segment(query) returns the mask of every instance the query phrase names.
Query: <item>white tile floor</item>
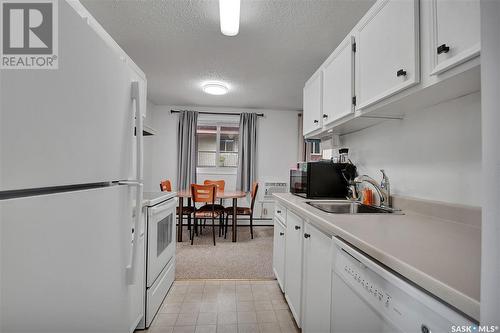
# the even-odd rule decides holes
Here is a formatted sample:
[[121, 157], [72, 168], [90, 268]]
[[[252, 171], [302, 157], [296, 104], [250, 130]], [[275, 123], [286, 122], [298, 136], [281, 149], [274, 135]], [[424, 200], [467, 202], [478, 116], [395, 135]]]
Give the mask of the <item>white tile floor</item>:
[[175, 281], [160, 310], [147, 333], [217, 333], [296, 333], [300, 331], [296, 326], [291, 313], [278, 285], [275, 280], [258, 281], [254, 280], [182, 280]]

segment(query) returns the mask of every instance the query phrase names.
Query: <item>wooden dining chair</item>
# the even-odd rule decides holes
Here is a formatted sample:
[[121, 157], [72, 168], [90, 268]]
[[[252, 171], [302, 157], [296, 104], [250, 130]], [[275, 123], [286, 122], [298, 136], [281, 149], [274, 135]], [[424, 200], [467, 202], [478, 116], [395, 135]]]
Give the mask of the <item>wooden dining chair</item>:
[[[182, 214], [183, 216], [187, 216], [188, 222], [188, 231], [192, 230], [191, 229], [191, 219], [192, 215], [194, 212], [194, 207], [193, 207], [189, 205], [187, 206], [183, 206], [182, 210]], [[162, 192], [172, 192], [171, 180], [162, 180], [160, 183], [160, 188]], [[176, 214], [179, 215], [179, 207], [176, 207]], [[179, 221], [181, 221], [180, 218]]]
[[163, 192], [171, 192], [172, 190], [171, 181], [169, 180], [162, 180], [160, 183], [160, 190]]
[[[225, 181], [223, 180], [205, 180], [204, 183], [204, 185], [216, 185], [217, 189], [217, 191], [224, 192], [225, 188]], [[220, 199], [220, 205], [218, 205], [219, 207], [220, 208], [224, 209], [223, 204], [222, 206], [223, 199]]]
[[[194, 214], [194, 223], [193, 227], [191, 231], [191, 245], [193, 245], [194, 239], [194, 231], [197, 230], [198, 222], [199, 219], [212, 219], [212, 226], [213, 240], [214, 246], [216, 245], [215, 234], [215, 219], [220, 217], [223, 213], [223, 209], [217, 209], [215, 204], [217, 188], [216, 185], [202, 185], [192, 184], [191, 186], [192, 198], [195, 209]], [[196, 210], [196, 203], [204, 203], [206, 204]], [[222, 223], [218, 226], [222, 229]]]
[[[225, 188], [225, 181], [223, 180], [205, 180], [203, 185], [216, 185], [217, 189], [217, 191], [222, 192], [224, 192]], [[221, 197], [219, 204], [215, 204], [215, 208], [218, 209], [222, 210], [224, 212], [225, 207], [223, 205], [223, 200]], [[219, 217], [221, 225], [223, 223], [224, 215], [225, 214], [221, 214], [222, 215]], [[222, 235], [222, 229], [224, 228], [220, 228], [219, 231], [219, 237], [223, 236]], [[204, 220], [204, 226], [205, 224], [206, 220], [205, 222]]]
[[[257, 194], [258, 188], [258, 182], [254, 182], [252, 185], [251, 196], [251, 203], [250, 207], [237, 207], [236, 210], [237, 215], [249, 216], [250, 224], [251, 239], [253, 239], [253, 216], [254, 206]], [[224, 238], [228, 237], [227, 236], [227, 232], [229, 219], [230, 214], [232, 216], [234, 212], [234, 207], [228, 207], [224, 209], [225, 216]]]

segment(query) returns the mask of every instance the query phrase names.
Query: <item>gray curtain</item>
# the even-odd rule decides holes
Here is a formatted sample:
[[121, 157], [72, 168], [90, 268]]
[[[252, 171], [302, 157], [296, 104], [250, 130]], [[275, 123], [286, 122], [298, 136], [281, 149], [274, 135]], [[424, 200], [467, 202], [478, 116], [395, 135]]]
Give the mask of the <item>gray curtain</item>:
[[250, 191], [252, 183], [256, 180], [256, 155], [257, 133], [257, 113], [242, 113], [240, 117], [239, 132], [239, 154], [237, 174], [236, 185], [236, 190]]
[[178, 132], [177, 173], [177, 190], [189, 189], [191, 183], [196, 183], [197, 148], [197, 135], [196, 137], [197, 128], [198, 112], [192, 111], [181, 111], [179, 115]]

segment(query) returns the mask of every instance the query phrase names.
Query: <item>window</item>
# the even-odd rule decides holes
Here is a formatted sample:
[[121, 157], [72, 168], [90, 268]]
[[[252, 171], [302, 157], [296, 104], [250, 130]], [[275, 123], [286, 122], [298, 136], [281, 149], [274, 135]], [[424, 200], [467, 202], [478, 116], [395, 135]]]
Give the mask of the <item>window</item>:
[[316, 155], [317, 155], [321, 154], [320, 149], [320, 140], [311, 142], [311, 154]]
[[197, 129], [198, 147], [198, 167], [207, 168], [236, 168], [238, 164], [239, 124], [233, 124], [222, 123], [212, 124], [204, 124], [203, 122], [199, 122]]
[[322, 157], [321, 145], [321, 141], [319, 140], [307, 139], [306, 141], [305, 139], [306, 157], [306, 161], [317, 161], [321, 159]]
[[219, 145], [220, 149], [219, 154], [219, 166], [224, 167], [237, 167], [238, 163], [239, 127], [237, 126], [220, 126], [219, 129]]
[[217, 126], [210, 126], [198, 125], [197, 129], [198, 147], [198, 167], [216, 167], [217, 145]]

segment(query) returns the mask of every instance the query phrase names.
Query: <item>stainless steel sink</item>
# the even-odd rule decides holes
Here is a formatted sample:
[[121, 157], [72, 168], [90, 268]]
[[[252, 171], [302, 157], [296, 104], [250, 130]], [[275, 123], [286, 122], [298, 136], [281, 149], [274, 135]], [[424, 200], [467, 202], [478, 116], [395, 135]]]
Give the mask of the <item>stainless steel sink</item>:
[[306, 203], [310, 205], [323, 211], [328, 213], [339, 214], [392, 214], [396, 213], [401, 214], [403, 213], [399, 210], [394, 210], [390, 208], [380, 207], [365, 205], [359, 202], [353, 202], [345, 200], [333, 200], [331, 201], [310, 201]]

